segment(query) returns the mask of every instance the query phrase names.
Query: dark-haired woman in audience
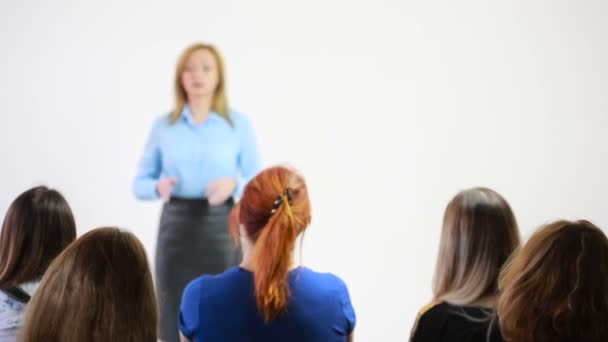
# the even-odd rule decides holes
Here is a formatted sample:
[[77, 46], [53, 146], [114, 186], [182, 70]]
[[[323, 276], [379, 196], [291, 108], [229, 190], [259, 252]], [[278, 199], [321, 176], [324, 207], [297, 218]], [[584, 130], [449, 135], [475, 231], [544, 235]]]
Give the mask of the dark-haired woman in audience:
[[475, 188], [458, 193], [448, 205], [445, 212], [433, 287], [434, 297], [431, 303], [421, 310], [412, 332], [412, 341], [442, 341], [448, 342], [470, 341], [502, 341], [495, 315], [499, 272], [507, 260], [519, 245], [520, 241], [516, 220], [508, 203], [495, 191], [485, 188]]
[[133, 234], [116, 228], [98, 228], [87, 233], [74, 242], [51, 264], [28, 308], [21, 341], [26, 342], [108, 342], [112, 341], [131, 342], [157, 342], [158, 317], [155, 293], [146, 254], [142, 244]]
[[23, 323], [25, 307], [36, 290], [40, 280], [50, 264], [57, 255], [75, 239], [76, 235], [75, 221], [71, 209], [62, 195], [55, 190], [42, 186], [30, 189], [18, 196], [10, 206], [5, 216], [0, 237], [0, 342], [15, 341], [20, 327]]
[[355, 315], [346, 286], [340, 278], [328, 273], [318, 273], [305, 267], [294, 267], [292, 256], [296, 239], [305, 231], [311, 219], [309, 198], [306, 185], [302, 177], [292, 170], [284, 167], [273, 167], [263, 171], [252, 179], [245, 188], [243, 196], [232, 215], [232, 232], [236, 240], [240, 240], [244, 255], [241, 265], [216, 276], [203, 276], [191, 282], [184, 290], [179, 321], [183, 341], [205, 342], [212, 341], [346, 341], [351, 338], [355, 323]]
[[593, 342], [608, 341], [608, 238], [599, 228], [587, 221], [558, 221], [540, 228], [511, 260], [501, 275], [500, 280], [501, 294], [498, 303], [498, 312], [501, 331], [506, 341], [521, 342]]

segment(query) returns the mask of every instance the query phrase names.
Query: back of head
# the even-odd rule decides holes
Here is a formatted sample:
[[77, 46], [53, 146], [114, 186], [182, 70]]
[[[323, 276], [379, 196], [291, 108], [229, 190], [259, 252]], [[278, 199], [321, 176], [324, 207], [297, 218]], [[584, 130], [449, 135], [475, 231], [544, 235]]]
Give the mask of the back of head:
[[286, 167], [274, 167], [264, 170], [250, 181], [244, 190], [242, 198], [236, 209], [237, 222], [233, 222], [232, 229], [233, 237], [238, 235], [238, 223], [243, 226], [249, 238], [255, 243], [254, 260], [254, 277], [256, 297], [259, 310], [267, 321], [272, 319], [285, 310], [289, 299], [288, 271], [292, 263], [292, 254], [297, 236], [305, 230], [310, 221], [310, 203], [307, 189], [304, 179], [295, 171]]
[[30, 189], [18, 196], [10, 206], [4, 220], [0, 237], [0, 288], [8, 289], [22, 283], [37, 280], [42, 276], [54, 258], [70, 243], [75, 239], [76, 235], [75, 221], [70, 208], [63, 196], [58, 192], [43, 186]]
[[498, 311], [501, 331], [507, 340], [520, 342], [599, 341], [608, 341], [608, 240], [602, 231], [588, 221], [558, 221], [540, 228], [514, 257], [502, 273], [500, 281], [501, 293], [498, 305]]
[[497, 294], [497, 283], [500, 270], [513, 252], [519, 245], [519, 235], [516, 220], [508, 203], [495, 191], [485, 188], [474, 188], [460, 192], [454, 197], [446, 208], [439, 250], [434, 279], [434, 295], [436, 300], [443, 300], [458, 305], [467, 305], [474, 304], [480, 300], [491, 298]]
[[25, 324], [22, 331], [22, 341], [32, 342], [77, 341], [103, 342], [108, 341], [144, 341], [155, 342], [157, 338], [157, 308], [152, 279], [145, 251], [140, 241], [132, 234], [116, 228], [98, 228], [87, 233], [74, 242], [53, 262], [28, 307]]

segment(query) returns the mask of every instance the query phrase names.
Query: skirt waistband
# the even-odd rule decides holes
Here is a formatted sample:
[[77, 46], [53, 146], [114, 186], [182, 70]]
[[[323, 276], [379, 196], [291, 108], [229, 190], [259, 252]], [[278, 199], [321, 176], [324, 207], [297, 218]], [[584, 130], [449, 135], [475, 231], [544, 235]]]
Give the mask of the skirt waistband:
[[[173, 205], [180, 205], [201, 206], [210, 206], [207, 198], [189, 198], [171, 197], [169, 201], [164, 204]], [[231, 197], [223, 203], [217, 206], [234, 206], [234, 199]]]

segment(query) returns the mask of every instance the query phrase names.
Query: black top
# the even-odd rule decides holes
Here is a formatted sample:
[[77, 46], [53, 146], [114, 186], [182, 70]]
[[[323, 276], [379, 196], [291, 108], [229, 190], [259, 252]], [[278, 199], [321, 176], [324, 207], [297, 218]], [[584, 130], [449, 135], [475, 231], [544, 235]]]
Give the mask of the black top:
[[478, 307], [468, 307], [451, 305], [445, 302], [441, 302], [432, 304], [422, 309], [416, 324], [413, 328], [411, 342], [441, 341], [450, 342], [501, 342], [503, 341], [498, 328], [497, 319], [492, 310]]
[[31, 298], [29, 294], [19, 287], [15, 286], [6, 290], [2, 290], [7, 296], [14, 300], [23, 304], [27, 304]]

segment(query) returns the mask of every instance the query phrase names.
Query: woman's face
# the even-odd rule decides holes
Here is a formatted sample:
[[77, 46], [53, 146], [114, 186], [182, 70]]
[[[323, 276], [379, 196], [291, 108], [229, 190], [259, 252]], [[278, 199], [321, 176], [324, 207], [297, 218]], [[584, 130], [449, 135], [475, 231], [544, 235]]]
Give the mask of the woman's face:
[[186, 64], [181, 76], [182, 85], [186, 92], [189, 99], [197, 97], [208, 96], [213, 96], [219, 80], [219, 73], [217, 63], [213, 54], [209, 51], [205, 49], [201, 49], [192, 53], [186, 62]]

